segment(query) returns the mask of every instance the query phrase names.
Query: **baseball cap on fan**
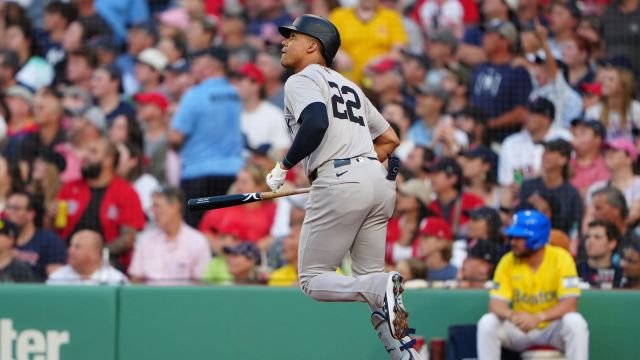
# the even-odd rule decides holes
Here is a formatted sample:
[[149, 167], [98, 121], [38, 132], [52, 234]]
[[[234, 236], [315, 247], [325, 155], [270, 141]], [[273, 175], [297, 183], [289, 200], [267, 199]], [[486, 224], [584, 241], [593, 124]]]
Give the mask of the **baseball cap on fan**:
[[147, 65], [159, 72], [163, 72], [168, 64], [168, 60], [162, 52], [157, 49], [153, 48], [147, 48], [140, 53], [137, 58], [136, 61]]
[[265, 81], [264, 73], [260, 69], [256, 64], [252, 63], [246, 63], [240, 67], [236, 73], [239, 77], [247, 78], [256, 83], [260, 85], [264, 85]]
[[424, 237], [435, 237], [448, 240], [452, 240], [453, 239], [451, 227], [444, 219], [437, 217], [428, 217], [423, 220], [420, 229], [420, 235]]
[[518, 42], [518, 31], [514, 25], [510, 22], [499, 19], [494, 19], [484, 24], [486, 25], [484, 27], [486, 33], [497, 33], [499, 36], [508, 41], [511, 48], [515, 48]]
[[389, 57], [385, 57], [377, 61], [370, 66], [369, 65], [369, 69], [372, 73], [377, 74], [383, 74], [392, 71], [400, 72], [400, 64], [393, 59]]
[[246, 241], [234, 246], [227, 246], [223, 248], [224, 253], [228, 255], [242, 255], [250, 259], [253, 259], [256, 263], [256, 265], [260, 265], [261, 261], [261, 256], [260, 251], [256, 244]]
[[166, 96], [162, 93], [157, 91], [149, 91], [143, 92], [137, 94], [133, 96], [134, 101], [139, 104], [142, 105], [152, 104], [157, 106], [161, 111], [165, 111], [169, 105], [169, 101]]
[[609, 141], [605, 144], [605, 149], [622, 150], [626, 152], [635, 162], [638, 157], [638, 153], [633, 143], [629, 140], [625, 138], [616, 138]]

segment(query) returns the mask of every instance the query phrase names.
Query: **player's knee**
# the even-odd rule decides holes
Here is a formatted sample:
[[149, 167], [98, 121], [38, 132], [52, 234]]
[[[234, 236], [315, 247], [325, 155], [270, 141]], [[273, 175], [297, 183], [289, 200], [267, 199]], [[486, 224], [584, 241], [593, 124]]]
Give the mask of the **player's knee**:
[[564, 330], [570, 333], [583, 335], [588, 334], [588, 325], [586, 321], [582, 315], [576, 312], [571, 312], [564, 315], [561, 320], [563, 329]]
[[485, 334], [496, 333], [501, 321], [498, 316], [493, 313], [487, 313], [481, 317], [481, 318], [478, 322], [477, 327], [478, 335]]

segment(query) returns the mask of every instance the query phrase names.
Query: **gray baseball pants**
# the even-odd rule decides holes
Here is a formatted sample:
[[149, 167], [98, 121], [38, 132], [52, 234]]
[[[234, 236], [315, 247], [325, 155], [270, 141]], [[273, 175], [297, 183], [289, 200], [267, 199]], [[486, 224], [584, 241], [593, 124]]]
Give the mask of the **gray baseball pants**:
[[[366, 302], [373, 308], [382, 307], [389, 273], [383, 273], [387, 223], [395, 205], [395, 182], [386, 179], [386, 170], [380, 162], [366, 157], [359, 157], [348, 160], [331, 160], [322, 165], [317, 172], [317, 178], [313, 181], [300, 237], [298, 271], [302, 290], [312, 298], [319, 301], [336, 302], [349, 302], [353, 301]], [[339, 275], [336, 271], [347, 252], [351, 255], [353, 276]]]

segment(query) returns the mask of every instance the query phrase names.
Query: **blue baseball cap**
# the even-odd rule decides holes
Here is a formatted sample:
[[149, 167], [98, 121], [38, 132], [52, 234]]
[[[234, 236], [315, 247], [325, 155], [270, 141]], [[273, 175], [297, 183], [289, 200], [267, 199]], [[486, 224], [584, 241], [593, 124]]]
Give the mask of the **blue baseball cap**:
[[223, 252], [228, 255], [242, 255], [250, 259], [253, 259], [256, 263], [256, 265], [260, 265], [261, 261], [261, 255], [260, 250], [257, 245], [251, 242], [246, 241], [234, 246], [227, 246], [223, 248]]

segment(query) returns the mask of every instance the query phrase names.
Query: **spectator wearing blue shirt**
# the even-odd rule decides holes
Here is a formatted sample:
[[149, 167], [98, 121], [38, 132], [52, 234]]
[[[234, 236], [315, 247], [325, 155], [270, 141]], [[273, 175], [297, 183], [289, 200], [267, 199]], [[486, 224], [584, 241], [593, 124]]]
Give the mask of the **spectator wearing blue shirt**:
[[[482, 40], [484, 33], [484, 24], [468, 26], [459, 45], [457, 55], [460, 61], [470, 66], [475, 66], [487, 60], [482, 45]], [[499, 19], [503, 21], [508, 21], [515, 17], [515, 13], [510, 9], [508, 3], [504, 0], [483, 0], [481, 7], [481, 18], [488, 22], [495, 19]]]
[[15, 252], [15, 258], [29, 264], [34, 275], [38, 281], [43, 281], [54, 271], [63, 266], [67, 260], [67, 251], [64, 243], [56, 234], [48, 230], [38, 228], [35, 223], [36, 213], [35, 205], [33, 197], [29, 194], [24, 192], [15, 192], [8, 197], [6, 208], [6, 212], [9, 220], [17, 225], [18, 231]]
[[114, 32], [118, 41], [124, 42], [127, 37], [127, 24], [146, 22], [150, 20], [148, 2], [144, 0], [95, 0], [95, 6], [96, 10], [105, 20]]
[[[228, 56], [227, 50], [218, 46], [193, 54], [191, 60], [193, 77], [198, 84], [189, 89], [182, 97], [176, 113], [172, 121], [169, 139], [171, 145], [180, 149], [181, 161], [181, 186], [187, 199], [197, 197], [225, 194], [243, 164], [242, 152], [243, 144], [240, 122], [242, 104], [238, 95], [225, 76], [226, 64]], [[191, 226], [197, 226], [202, 214], [187, 213], [186, 220]]]
[[482, 109], [489, 118], [488, 124], [491, 141], [500, 141], [508, 135], [517, 132], [526, 114], [526, 106], [532, 87], [529, 73], [524, 67], [513, 65], [514, 54], [518, 41], [518, 32], [513, 24], [499, 19], [495, 19], [485, 26], [485, 33], [483, 37], [483, 47], [488, 61], [477, 66], [474, 72], [470, 88], [471, 96], [471, 104]]
[[409, 139], [417, 145], [425, 147], [433, 147], [433, 135], [436, 127], [441, 120], [443, 112], [445, 108], [448, 95], [442, 87], [427, 86], [423, 85], [416, 88], [416, 115], [419, 117], [409, 129], [408, 134]]

